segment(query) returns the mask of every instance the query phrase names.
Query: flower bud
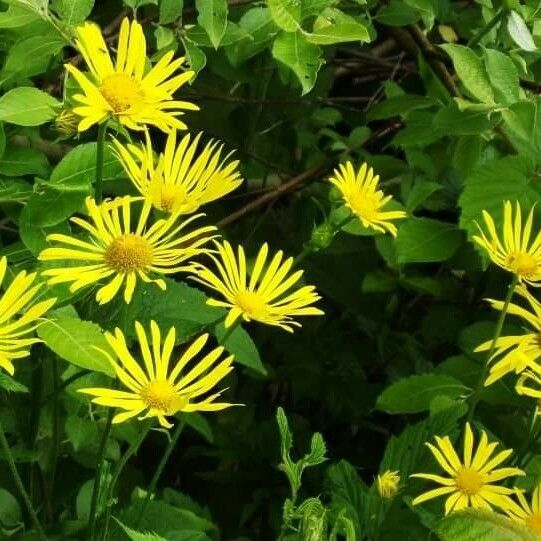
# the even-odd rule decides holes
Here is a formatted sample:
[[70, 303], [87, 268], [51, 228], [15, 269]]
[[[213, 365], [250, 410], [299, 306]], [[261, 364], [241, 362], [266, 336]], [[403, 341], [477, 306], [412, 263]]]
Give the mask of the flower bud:
[[398, 491], [398, 487], [400, 482], [400, 476], [398, 471], [393, 471], [387, 470], [382, 474], [377, 476], [377, 489], [379, 494], [381, 498], [386, 499], [390, 499], [394, 497]]

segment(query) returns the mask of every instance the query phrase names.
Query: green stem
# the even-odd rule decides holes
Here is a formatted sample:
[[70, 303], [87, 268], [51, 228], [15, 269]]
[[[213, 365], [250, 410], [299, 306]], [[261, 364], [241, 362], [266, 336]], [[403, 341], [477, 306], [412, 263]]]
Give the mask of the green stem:
[[40, 539], [47, 541], [47, 538], [40, 523], [28, 494], [25, 489], [19, 474], [12, 454], [11, 453], [10, 447], [5, 435], [2, 423], [0, 422], [0, 446], [4, 454], [19, 493], [25, 504], [27, 511]]
[[110, 408], [108, 411], [105, 428], [101, 439], [98, 451], [98, 461], [96, 467], [96, 473], [93, 487], [89, 517], [88, 527], [89, 529], [89, 540], [94, 541], [96, 533], [97, 523], [97, 512], [102, 478], [103, 474], [103, 466], [105, 462], [105, 458], [107, 447], [107, 443], [110, 435], [114, 413], [115, 412], [114, 408]]
[[113, 472], [111, 481], [108, 492], [107, 501], [107, 508], [103, 533], [101, 539], [105, 541], [107, 538], [113, 503], [113, 499], [117, 483], [124, 468], [129, 460], [138, 450], [152, 426], [153, 419], [148, 419], [144, 424], [143, 428], [138, 438], [130, 445], [117, 464]]
[[468, 47], [473, 47], [479, 43], [482, 39], [485, 36], [495, 27], [505, 14], [505, 11], [502, 7], [496, 14], [480, 31], [471, 38], [467, 44]]
[[518, 277], [514, 275], [510, 285], [501, 311], [497, 321], [493, 336], [491, 345], [475, 389], [473, 395], [472, 393], [468, 416], [468, 420], [471, 420], [480, 399], [489, 369], [489, 365], [496, 348], [497, 342], [500, 336], [508, 309], [509, 305], [518, 282]]
[[157, 484], [170, 457], [185, 426], [185, 421], [179, 421], [157, 467], [152, 478], [144, 501], [135, 527], [137, 530], [142, 521], [149, 503], [156, 489]]
[[97, 143], [96, 163], [95, 180], [95, 194], [94, 198], [97, 204], [101, 203], [103, 196], [103, 168], [104, 156], [105, 138], [107, 127], [107, 121], [105, 121], [99, 125]]

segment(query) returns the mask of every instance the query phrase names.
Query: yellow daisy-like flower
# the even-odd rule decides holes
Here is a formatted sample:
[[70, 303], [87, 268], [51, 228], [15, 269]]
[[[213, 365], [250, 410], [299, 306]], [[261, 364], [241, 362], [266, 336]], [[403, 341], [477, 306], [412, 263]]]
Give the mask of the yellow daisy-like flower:
[[386, 499], [390, 499], [394, 497], [398, 491], [398, 487], [400, 482], [400, 476], [398, 471], [393, 471], [387, 470], [382, 474], [377, 476], [377, 489], [379, 494], [381, 498]]
[[405, 211], [386, 211], [382, 209], [393, 199], [390, 195], [386, 196], [382, 190], [378, 190], [379, 175], [374, 175], [373, 168], [369, 168], [364, 162], [356, 174], [352, 163], [349, 161], [344, 164], [340, 164], [338, 169], [334, 169], [333, 176], [329, 180], [341, 193], [345, 204], [357, 217], [364, 227], [371, 228], [382, 233], [388, 232], [395, 237], [398, 229], [391, 221], [407, 217]]
[[71, 282], [70, 288], [72, 292], [104, 280], [109, 280], [107, 284], [99, 288], [95, 299], [101, 304], [111, 301], [124, 284], [124, 301], [130, 303], [138, 279], [156, 283], [163, 291], [167, 284], [161, 279], [151, 279], [149, 274], [168, 274], [193, 271], [194, 265], [187, 260], [205, 251], [203, 247], [210, 239], [209, 234], [217, 229], [213, 225], [187, 231], [188, 226], [202, 214], [195, 215], [180, 223], [178, 213], [159, 220], [147, 227], [151, 205], [144, 204], [136, 224], [132, 224], [131, 214], [133, 199], [127, 196], [97, 205], [92, 197], [87, 198], [86, 205], [90, 220], [73, 217], [72, 221], [90, 234], [89, 240], [61, 234], [51, 234], [46, 239], [60, 244], [43, 250], [38, 257], [43, 261], [85, 262], [82, 266], [67, 266], [44, 270], [43, 274], [50, 277], [49, 284]]
[[131, 144], [124, 146], [116, 140], [113, 141], [117, 156], [138, 191], [158, 209], [167, 212], [177, 212], [183, 214], [193, 213], [201, 206], [225, 195], [235, 189], [243, 182], [237, 169], [238, 160], [225, 164], [228, 156], [222, 157], [222, 147], [215, 142], [209, 142], [198, 155], [197, 150], [201, 134], [197, 135], [192, 142], [189, 134], [185, 135], [177, 146], [177, 135], [174, 129], [168, 136], [164, 153], [159, 155], [156, 164], [149, 134], [146, 132], [146, 148]]
[[532, 493], [531, 504], [528, 503], [521, 490], [516, 489], [515, 492], [520, 505], [516, 505], [506, 510], [506, 513], [514, 520], [523, 524], [528, 528], [541, 535], [541, 484], [538, 484]]
[[193, 279], [219, 293], [225, 300], [210, 299], [206, 302], [210, 305], [230, 309], [225, 321], [226, 328], [230, 327], [241, 317], [246, 321], [254, 320], [266, 324], [280, 327], [289, 332], [293, 332], [293, 326], [302, 326], [292, 318], [296, 316], [323, 315], [322, 311], [310, 305], [320, 299], [313, 286], [304, 286], [291, 292], [292, 287], [302, 278], [303, 270], [296, 271], [288, 276], [293, 264], [293, 258], [289, 258], [284, 261], [282, 251], [277, 252], [267, 266], [268, 246], [265, 242], [259, 251], [251, 274], [248, 281], [245, 252], [242, 246], [238, 247], [237, 256], [229, 243], [226, 240], [223, 244], [216, 242], [217, 256], [210, 255], [219, 273], [217, 274], [202, 264], [197, 265], [196, 275]]
[[[29, 356], [29, 347], [33, 344], [41, 341], [34, 337], [29, 337], [39, 324], [39, 319], [52, 307], [56, 300], [55, 297], [32, 305], [43, 284], [33, 285], [37, 273], [28, 274], [21, 270], [0, 297], [0, 367], [6, 370], [10, 375], [14, 374], [13, 360]], [[7, 268], [7, 258], [3, 256], [0, 260], [0, 285], [4, 280]]]
[[61, 133], [66, 136], [71, 136], [77, 134], [77, 127], [80, 120], [78, 116], [74, 114], [72, 110], [68, 108], [63, 108], [60, 112], [55, 119], [55, 125], [57, 130]]
[[[491, 362], [500, 357], [502, 357], [492, 365], [488, 376], [485, 382], [485, 386], [490, 385], [512, 371], [518, 374], [527, 368], [534, 366], [536, 361], [541, 355], [541, 304], [527, 290], [524, 286], [519, 286], [515, 291], [529, 302], [532, 312], [514, 303], [509, 304], [507, 313], [519, 316], [533, 327], [534, 331], [518, 336], [506, 336], [498, 338], [494, 353], [488, 361]], [[492, 339], [476, 347], [475, 352], [489, 351], [492, 346]], [[499, 311], [503, 310], [504, 302], [488, 299], [492, 307]]]
[[106, 332], [105, 337], [115, 354], [117, 359], [112, 358], [105, 352], [120, 381], [127, 390], [121, 390], [105, 388], [85, 388], [78, 391], [94, 396], [92, 403], [124, 410], [113, 417], [113, 423], [121, 423], [145, 412], [139, 419], [157, 417], [161, 425], [169, 429], [172, 425], [166, 418], [180, 412], [204, 412], [224, 410], [234, 404], [216, 401], [224, 391], [208, 394], [232, 369], [233, 355], [221, 359], [224, 349], [221, 345], [195, 361], [208, 341], [209, 335], [205, 334], [199, 337], [185, 350], [176, 363], [171, 364], [171, 358], [175, 343], [175, 327], [170, 328], [162, 344], [161, 332], [156, 322], [151, 321], [150, 330], [152, 349], [143, 326], [136, 321], [135, 328], [143, 363], [138, 362], [128, 349], [124, 335], [117, 327], [114, 334]]
[[85, 75], [73, 65], [67, 63], [66, 68], [80, 86], [83, 94], [76, 94], [73, 99], [81, 105], [74, 107], [74, 112], [82, 118], [78, 126], [79, 131], [85, 131], [96, 123], [100, 123], [109, 117], [113, 117], [128, 128], [136, 130], [142, 129], [146, 125], [152, 125], [166, 132], [172, 128], [185, 129], [186, 125], [176, 117], [182, 114], [182, 110], [199, 110], [197, 106], [189, 102], [174, 100], [173, 94], [194, 76], [194, 71], [189, 71], [174, 75], [181, 67], [185, 58], [173, 59], [174, 51], [168, 52], [146, 73], [146, 40], [141, 25], [136, 21], [129, 22], [126, 17], [121, 24], [115, 64], [113, 64], [105, 41], [98, 26], [93, 23], [86, 22], [76, 30], [76, 45], [87, 65], [91, 76]]
[[520, 282], [524, 282], [534, 285], [541, 280], [541, 231], [536, 234], [534, 241], [530, 242], [533, 220], [533, 206], [529, 213], [524, 226], [522, 224], [522, 215], [520, 205], [516, 202], [514, 218], [512, 205], [510, 201], [506, 201], [502, 204], [504, 209], [503, 226], [503, 239], [500, 241], [493, 218], [486, 210], [482, 212], [486, 227], [486, 231], [477, 223], [481, 235], [472, 237], [487, 253], [492, 262], [515, 275]]
[[463, 460], [459, 458], [448, 436], [442, 438], [435, 436], [436, 445], [426, 443], [435, 458], [448, 477], [438, 475], [422, 473], [414, 474], [410, 477], [426, 479], [438, 483], [441, 487], [427, 491], [413, 500], [413, 506], [440, 496], [448, 496], [445, 505], [445, 515], [469, 507], [491, 509], [495, 507], [506, 509], [514, 504], [508, 496], [514, 492], [509, 488], [493, 484], [506, 478], [525, 474], [522, 470], [512, 467], [497, 468], [513, 453], [511, 449], [501, 451], [494, 456], [494, 452], [499, 443], [495, 442], [489, 443], [486, 433], [482, 430], [480, 442], [474, 454], [474, 439], [470, 424], [466, 422], [463, 452]]

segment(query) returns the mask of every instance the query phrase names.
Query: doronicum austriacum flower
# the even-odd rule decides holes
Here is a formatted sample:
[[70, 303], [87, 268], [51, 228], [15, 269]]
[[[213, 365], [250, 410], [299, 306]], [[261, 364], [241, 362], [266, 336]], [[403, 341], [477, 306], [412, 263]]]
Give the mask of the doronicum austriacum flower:
[[88, 286], [107, 280], [97, 291], [96, 300], [102, 305], [112, 300], [124, 284], [124, 301], [130, 303], [138, 280], [155, 283], [163, 290], [167, 287], [163, 279], [153, 279], [149, 275], [163, 275], [192, 271], [195, 266], [188, 260], [197, 255], [205, 252], [204, 245], [211, 239], [209, 235], [217, 229], [213, 226], [205, 226], [191, 230], [187, 228], [202, 214], [194, 215], [182, 222], [177, 213], [148, 225], [151, 204], [144, 203], [136, 221], [132, 222], [131, 216], [134, 199], [126, 196], [97, 205], [92, 197], [85, 199], [89, 219], [71, 218], [73, 222], [89, 233], [89, 240], [62, 234], [51, 234], [46, 238], [57, 245], [47, 248], [39, 254], [40, 261], [84, 262], [78, 266], [67, 265], [43, 271], [50, 284], [71, 282], [70, 290], [74, 292]]
[[197, 152], [201, 133], [192, 140], [189, 134], [185, 135], [177, 145], [177, 134], [174, 129], [168, 136], [164, 151], [155, 159], [151, 142], [147, 131], [146, 136], [146, 147], [132, 144], [122, 145], [117, 139], [113, 140], [115, 151], [126, 172], [141, 195], [152, 203], [154, 207], [165, 212], [177, 212], [183, 214], [193, 213], [201, 206], [222, 197], [235, 189], [243, 182], [238, 169], [238, 161], [225, 162], [229, 156], [222, 157], [223, 146], [211, 141]]
[[206, 303], [212, 306], [225, 308], [229, 310], [224, 327], [229, 328], [240, 318], [248, 322], [253, 320], [266, 324], [280, 327], [289, 332], [293, 332], [293, 326], [302, 326], [292, 318], [298, 316], [323, 315], [323, 311], [311, 305], [320, 299], [313, 286], [303, 286], [292, 291], [293, 286], [298, 282], [303, 274], [302, 269], [289, 274], [294, 262], [292, 256], [284, 261], [282, 251], [277, 252], [269, 263], [268, 260], [269, 249], [266, 243], [259, 250], [250, 276], [248, 277], [245, 253], [243, 247], [239, 245], [236, 256], [231, 244], [225, 241], [223, 243], [215, 242], [218, 255], [209, 254], [218, 272], [216, 273], [205, 265], [198, 264], [193, 279], [219, 293], [224, 300], [211, 298]]
[[329, 180], [340, 192], [345, 205], [361, 222], [364, 227], [371, 228], [382, 233], [388, 232], [395, 237], [397, 233], [397, 228], [392, 222], [406, 217], [406, 212], [398, 210], [384, 210], [385, 206], [392, 200], [392, 196], [385, 195], [383, 191], [378, 189], [379, 175], [375, 175], [372, 169], [364, 162], [356, 173], [353, 164], [349, 161], [344, 164], [340, 164], [338, 169], [335, 169]]
[[479, 444], [474, 454], [474, 437], [469, 423], [466, 423], [464, 436], [463, 457], [461, 461], [454, 448], [449, 437], [435, 437], [436, 445], [426, 443], [438, 463], [448, 476], [423, 473], [412, 474], [411, 477], [433, 481], [442, 486], [428, 491], [415, 498], [412, 503], [416, 505], [440, 496], [448, 496], [445, 503], [445, 515], [469, 507], [490, 509], [494, 507], [505, 509], [514, 504], [508, 495], [513, 494], [513, 489], [493, 484], [504, 479], [515, 476], [526, 475], [519, 468], [509, 467], [497, 468], [513, 453], [511, 449], [501, 451], [494, 456], [494, 451], [499, 443], [495, 442], [489, 443], [486, 433], [482, 431]]
[[521, 490], [516, 489], [515, 494], [520, 505], [514, 505], [505, 509], [506, 513], [514, 520], [523, 524], [523, 525], [537, 533], [541, 534], [541, 484], [538, 484], [534, 490], [531, 497], [531, 503], [529, 504]]
[[392, 471], [388, 470], [383, 473], [377, 476], [376, 483], [378, 492], [381, 498], [386, 499], [390, 499], [394, 497], [398, 491], [398, 487], [400, 482], [400, 476], [398, 471]]
[[536, 234], [532, 242], [530, 242], [533, 223], [533, 216], [534, 208], [531, 209], [523, 226], [521, 206], [516, 201], [514, 218], [512, 205], [510, 201], [504, 201], [503, 206], [504, 211], [503, 218], [503, 236], [500, 240], [493, 218], [486, 210], [482, 212], [486, 228], [486, 231], [477, 223], [481, 235], [477, 235], [472, 238], [485, 250], [493, 263], [516, 276], [520, 282], [524, 282], [534, 285], [541, 280], [541, 230]]
[[[485, 382], [485, 386], [490, 385], [512, 371], [518, 374], [536, 364], [536, 360], [541, 356], [541, 303], [523, 286], [518, 286], [515, 292], [528, 301], [532, 311], [510, 302], [506, 313], [519, 316], [529, 324], [534, 330], [525, 334], [516, 336], [504, 336], [497, 339], [494, 353], [488, 362], [495, 362], [491, 366], [489, 374]], [[474, 352], [489, 351], [492, 347], [493, 340], [489, 340], [478, 346]], [[494, 309], [501, 311], [504, 305], [502, 301], [487, 299]]]
[[130, 22], [126, 17], [121, 24], [117, 49], [116, 62], [112, 62], [107, 46], [98, 26], [88, 21], [76, 29], [76, 45], [87, 65], [90, 72], [87, 76], [72, 64], [66, 64], [66, 69], [75, 79], [81, 88], [83, 94], [75, 94], [73, 98], [79, 104], [72, 109], [81, 119], [78, 126], [78, 131], [85, 131], [93, 125], [112, 117], [128, 128], [136, 130], [142, 129], [146, 125], [153, 125], [165, 132], [173, 128], [185, 129], [186, 125], [177, 118], [185, 110], [199, 110], [197, 106], [191, 103], [174, 99], [173, 94], [194, 76], [193, 70], [174, 75], [181, 67], [184, 61], [183, 57], [173, 60], [174, 51], [167, 51], [147, 73], [146, 40], [141, 25], [136, 21]]
[[[21, 270], [5, 290], [0, 299], [0, 367], [6, 370], [10, 375], [14, 374], [13, 360], [29, 356], [29, 347], [33, 344], [41, 341], [31, 335], [38, 325], [41, 317], [52, 307], [56, 300], [52, 298], [32, 304], [36, 299], [43, 284], [33, 285], [36, 277], [36, 273], [28, 274]], [[3, 256], [0, 260], [0, 285], [4, 281], [7, 269], [7, 258]]]
[[199, 357], [209, 338], [209, 334], [204, 334], [191, 343], [173, 364], [171, 359], [175, 345], [175, 327], [170, 328], [163, 342], [160, 330], [156, 322], [150, 321], [151, 348], [144, 328], [139, 322], [134, 323], [143, 363], [139, 363], [128, 349], [124, 335], [120, 329], [116, 328], [114, 334], [106, 332], [105, 337], [115, 354], [116, 360], [105, 352], [121, 383], [127, 390], [104, 388], [86, 388], [78, 391], [93, 396], [92, 402], [96, 404], [124, 410], [114, 416], [113, 423], [121, 423], [140, 414], [139, 420], [155, 416], [162, 427], [169, 428], [173, 425], [165, 418], [180, 412], [202, 412], [219, 411], [234, 405], [229, 403], [216, 401], [221, 397], [222, 391], [209, 394], [217, 384], [232, 370], [233, 354], [223, 358], [224, 348], [220, 346]]

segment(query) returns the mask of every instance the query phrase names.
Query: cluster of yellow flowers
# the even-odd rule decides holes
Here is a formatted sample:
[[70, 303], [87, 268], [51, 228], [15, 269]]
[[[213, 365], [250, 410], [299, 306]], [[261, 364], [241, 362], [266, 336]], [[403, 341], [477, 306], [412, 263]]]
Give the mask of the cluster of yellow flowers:
[[[228, 310], [224, 323], [229, 333], [239, 321], [256, 321], [291, 331], [300, 324], [295, 317], [324, 314], [314, 303], [320, 299], [313, 285], [298, 286], [304, 271], [294, 269], [295, 261], [279, 251], [271, 256], [267, 243], [261, 246], [250, 274], [243, 247], [220, 241], [215, 225], [194, 225], [206, 215], [197, 212], [203, 205], [227, 195], [242, 183], [238, 162], [223, 154], [223, 146], [211, 140], [200, 150], [201, 135], [178, 137], [178, 132], [187, 126], [177, 118], [186, 110], [198, 110], [194, 104], [174, 99], [173, 94], [195, 75], [190, 71], [180, 71], [185, 58], [173, 59], [173, 52], [166, 53], [154, 66], [147, 70], [146, 40], [140, 23], [123, 19], [114, 63], [98, 26], [88, 22], [76, 29], [76, 45], [88, 67], [88, 74], [69, 64], [66, 68], [82, 90], [70, 98], [77, 104], [61, 113], [56, 125], [66, 133], [87, 130], [98, 123], [103, 136], [108, 122], [145, 133], [145, 144], [124, 143], [113, 137], [111, 147], [140, 195], [101, 200], [100, 196], [86, 198], [87, 218], [71, 217], [71, 221], [81, 230], [77, 235], [51, 234], [47, 239], [52, 245], [39, 253], [39, 261], [60, 263], [43, 271], [50, 284], [69, 283], [71, 293], [96, 285], [95, 300], [102, 305], [120, 295], [127, 304], [131, 303], [139, 280], [166, 290], [165, 275], [184, 273], [216, 294], [207, 303]], [[220, 400], [221, 392], [211, 391], [232, 369], [233, 355], [224, 356], [224, 346], [208, 349], [209, 334], [204, 334], [191, 343], [176, 362], [170, 362], [175, 346], [175, 328], [169, 329], [164, 338], [156, 322], [150, 322], [150, 340], [141, 323], [134, 323], [142, 362], [135, 358], [127, 345], [123, 329], [104, 334], [116, 358], [108, 358], [124, 390], [108, 388], [81, 389], [97, 404], [117, 409], [114, 424], [133, 418], [155, 417], [164, 428], [172, 426], [167, 418], [181, 411], [217, 411], [233, 405]], [[38, 302], [15, 322], [12, 317], [31, 303], [41, 286], [31, 287], [36, 275], [21, 272], [10, 285], [0, 303], [0, 365], [13, 375], [13, 359], [29, 355], [28, 347], [39, 340], [29, 336], [56, 299]], [[391, 200], [378, 189], [379, 178], [363, 164], [357, 175], [349, 162], [329, 180], [340, 189], [345, 204], [365, 226], [397, 235], [391, 220], [405, 217], [405, 212], [381, 210]], [[168, 134], [163, 152], [156, 153], [148, 128], [154, 127]], [[6, 258], [0, 262], [0, 280], [6, 272]], [[205, 255], [211, 266], [196, 260]]]

